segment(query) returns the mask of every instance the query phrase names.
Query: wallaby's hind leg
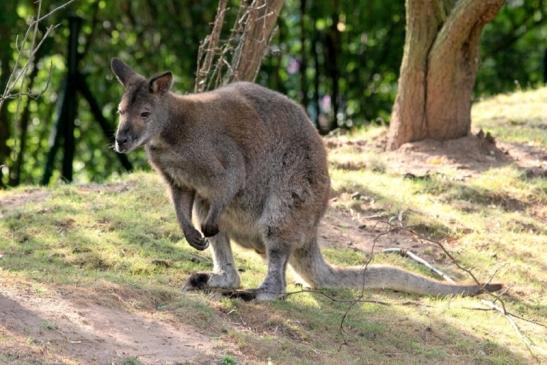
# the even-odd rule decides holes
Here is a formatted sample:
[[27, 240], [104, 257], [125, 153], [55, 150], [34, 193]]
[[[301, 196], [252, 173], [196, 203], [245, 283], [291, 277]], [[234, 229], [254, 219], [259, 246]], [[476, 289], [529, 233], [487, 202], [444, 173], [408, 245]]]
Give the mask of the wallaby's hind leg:
[[266, 277], [261, 285], [255, 289], [244, 290], [232, 292], [227, 294], [228, 296], [249, 300], [255, 299], [261, 301], [269, 301], [284, 298], [285, 295], [286, 281], [285, 277], [287, 264], [289, 260], [290, 253], [290, 249], [283, 245], [278, 245], [276, 241], [267, 239], [266, 244], [267, 262], [268, 268]]
[[268, 269], [266, 278], [257, 290], [256, 300], [271, 300], [284, 297], [286, 285], [286, 269], [290, 254], [290, 251], [282, 247], [268, 247], [267, 251]]

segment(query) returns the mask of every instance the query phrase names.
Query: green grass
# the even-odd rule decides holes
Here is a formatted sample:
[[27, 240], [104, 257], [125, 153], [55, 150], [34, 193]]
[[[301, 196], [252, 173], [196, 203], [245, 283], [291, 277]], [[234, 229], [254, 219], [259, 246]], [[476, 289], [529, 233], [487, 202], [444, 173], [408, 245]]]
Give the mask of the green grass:
[[508, 142], [517, 142], [539, 147], [547, 148], [547, 125], [546, 121], [547, 109], [547, 88], [542, 88], [537, 90], [521, 91], [510, 94], [502, 95], [487, 99], [475, 105], [473, 109], [472, 116], [475, 126], [490, 132], [499, 139]]
[[[198, 253], [187, 244], [179, 230], [162, 183], [153, 173], [138, 172], [104, 185], [60, 185], [42, 189], [26, 187], [0, 192], [0, 202], [12, 202], [0, 207], [0, 276], [5, 284], [31, 283], [37, 296], [50, 290], [83, 290], [110, 305], [122, 305], [129, 309], [164, 312], [210, 336], [220, 349], [218, 363], [256, 363], [293, 364], [296, 358], [301, 364], [519, 364], [536, 362], [505, 318], [495, 312], [468, 309], [482, 305], [478, 298], [427, 298], [382, 291], [366, 293], [366, 298], [378, 300], [389, 304], [361, 303], [351, 309], [341, 332], [339, 323], [348, 309], [348, 303], [332, 301], [316, 292], [291, 295], [286, 300], [269, 303], [247, 303], [210, 294], [182, 294], [179, 289], [190, 272], [211, 270], [208, 252]], [[375, 208], [394, 215], [403, 209], [406, 223], [433, 237], [450, 240], [449, 248], [460, 261], [485, 280], [497, 270], [496, 280], [505, 283], [509, 290], [504, 298], [510, 310], [532, 320], [545, 322], [547, 315], [546, 295], [547, 267], [547, 179], [527, 178], [514, 164], [493, 168], [462, 181], [449, 174], [434, 174], [425, 179], [407, 179], [389, 169], [389, 164], [381, 154], [367, 149], [358, 141], [370, 141], [384, 131], [380, 128], [371, 128], [335, 138], [330, 156], [333, 187], [339, 194], [335, 206], [340, 209], [356, 210], [355, 201], [343, 194], [358, 191], [373, 199]], [[546, 126], [545, 114], [538, 122], [533, 115], [545, 98], [547, 88], [486, 101], [475, 107], [474, 116], [482, 128], [487, 128], [500, 140], [519, 143], [530, 137], [533, 145], [545, 147], [545, 136], [536, 131]], [[262, 260], [252, 252], [236, 248], [235, 253], [244, 288], [259, 285], [265, 272]], [[523, 124], [515, 128], [513, 116], [500, 119], [490, 114], [490, 103], [518, 105], [519, 98], [533, 101]], [[360, 264], [366, 259], [364, 254], [353, 250], [328, 248], [324, 251], [329, 261], [339, 264]], [[547, 348], [547, 333], [543, 327], [516, 320], [536, 346], [534, 350]], [[425, 273], [424, 269], [395, 255], [376, 255], [373, 262], [387, 262]], [[351, 299], [356, 293], [347, 290], [331, 291], [327, 294], [342, 299]], [[234, 346], [244, 357], [227, 355], [227, 345]], [[55, 330], [52, 324], [44, 322], [44, 331]], [[13, 203], [18, 199], [28, 199], [27, 204]], [[294, 291], [299, 289], [292, 283], [287, 290]], [[126, 363], [135, 363], [136, 359], [128, 357]], [[0, 362], [10, 357], [0, 354]], [[125, 302], [114, 299], [121, 295]]]

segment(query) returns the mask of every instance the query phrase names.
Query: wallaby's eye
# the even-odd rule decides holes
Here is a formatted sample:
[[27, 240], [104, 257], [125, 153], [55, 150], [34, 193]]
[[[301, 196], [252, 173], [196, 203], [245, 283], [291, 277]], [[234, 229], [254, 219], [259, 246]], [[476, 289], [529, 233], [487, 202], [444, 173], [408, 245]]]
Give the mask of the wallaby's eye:
[[139, 115], [143, 118], [147, 118], [149, 117], [151, 113], [149, 112], [143, 112]]

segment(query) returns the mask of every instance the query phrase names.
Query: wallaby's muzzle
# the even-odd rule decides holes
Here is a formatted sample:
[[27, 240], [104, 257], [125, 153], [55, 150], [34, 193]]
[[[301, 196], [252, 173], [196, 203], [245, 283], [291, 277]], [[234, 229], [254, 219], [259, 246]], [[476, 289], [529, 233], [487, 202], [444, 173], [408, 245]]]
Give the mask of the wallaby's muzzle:
[[119, 130], [116, 134], [115, 139], [115, 150], [119, 153], [124, 153], [128, 152], [134, 148], [138, 138], [132, 134], [128, 128], [124, 128]]

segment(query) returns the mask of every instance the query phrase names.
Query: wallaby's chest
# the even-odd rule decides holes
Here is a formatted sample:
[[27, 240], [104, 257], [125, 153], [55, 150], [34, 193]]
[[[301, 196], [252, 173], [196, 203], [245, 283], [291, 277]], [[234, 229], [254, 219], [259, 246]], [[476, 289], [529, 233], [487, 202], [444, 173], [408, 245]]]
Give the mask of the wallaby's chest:
[[157, 170], [158, 170], [167, 178], [169, 182], [173, 183], [181, 187], [191, 187], [196, 188], [197, 181], [196, 180], [192, 173], [194, 169], [192, 165], [192, 159], [188, 156], [184, 154], [160, 148], [149, 147], [147, 150], [150, 164]]

